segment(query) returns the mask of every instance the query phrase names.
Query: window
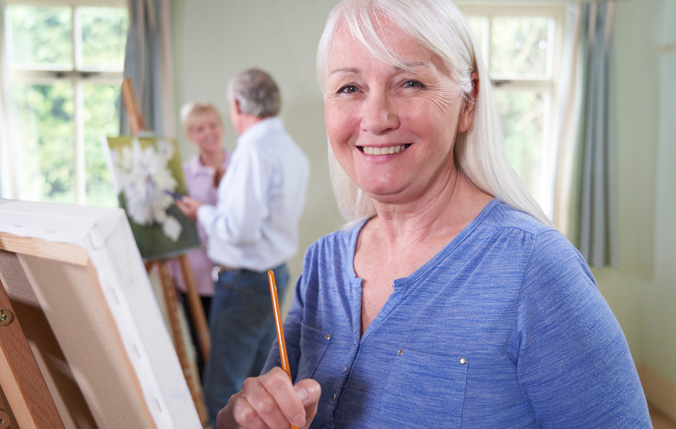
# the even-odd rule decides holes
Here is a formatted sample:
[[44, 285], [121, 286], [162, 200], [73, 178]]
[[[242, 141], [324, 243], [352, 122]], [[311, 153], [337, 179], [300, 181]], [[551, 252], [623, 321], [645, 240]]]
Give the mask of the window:
[[556, 113], [556, 97], [563, 41], [563, 25], [565, 8], [561, 6], [478, 6], [459, 6], [467, 17], [481, 50], [492, 81], [505, 132], [505, 148], [509, 161], [548, 216], [552, 218], [555, 150], [552, 132]]
[[11, 72], [12, 85], [10, 111], [13, 126], [12, 143], [7, 150], [11, 158], [13, 198], [26, 200], [83, 204], [114, 207], [117, 203], [107, 168], [104, 136], [119, 134], [120, 91], [128, 20], [126, 2], [122, 0], [41, 0], [7, 0], [5, 12], [6, 46]]

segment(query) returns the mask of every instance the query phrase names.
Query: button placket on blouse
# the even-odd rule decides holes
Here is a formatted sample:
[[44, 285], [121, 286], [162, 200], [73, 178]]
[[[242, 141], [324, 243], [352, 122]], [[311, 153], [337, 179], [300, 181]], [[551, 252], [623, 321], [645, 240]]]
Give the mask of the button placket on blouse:
[[357, 341], [353, 341], [353, 346], [351, 352], [347, 357], [347, 361], [342, 368], [339, 376], [340, 382], [336, 387], [336, 389], [332, 395], [332, 401], [336, 402], [346, 383], [349, 373], [348, 369], [350, 369], [354, 363], [357, 353]]
[[[339, 397], [345, 385], [350, 373], [349, 369], [352, 367], [356, 358], [361, 334], [360, 330], [361, 328], [357, 322], [354, 326], [355, 330], [354, 334], [356, 339], [353, 340], [353, 344], [350, 352], [347, 357], [346, 362], [338, 375], [339, 382], [336, 386], [334, 391], [331, 395], [331, 402], [329, 406], [333, 414], [337, 406]], [[353, 292], [352, 309], [354, 320], [360, 320], [361, 300], [361, 279], [357, 279], [353, 284]]]
[[348, 380], [350, 373], [349, 369], [353, 366], [356, 359], [359, 348], [359, 340], [353, 340], [353, 344], [349, 354], [348, 354], [346, 362], [342, 368], [341, 368], [337, 378], [340, 380], [335, 386], [335, 388], [330, 397], [330, 402], [328, 406], [330, 413], [335, 413], [339, 403], [338, 399], [339, 399], [343, 390]]

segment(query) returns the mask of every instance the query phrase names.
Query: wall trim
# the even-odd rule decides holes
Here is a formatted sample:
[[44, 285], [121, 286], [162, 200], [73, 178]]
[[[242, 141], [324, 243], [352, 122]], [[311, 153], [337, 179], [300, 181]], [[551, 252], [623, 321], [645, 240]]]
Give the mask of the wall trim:
[[676, 422], [676, 385], [672, 382], [654, 370], [646, 366], [638, 365], [637, 369], [647, 400], [651, 406], [658, 410], [672, 421]]

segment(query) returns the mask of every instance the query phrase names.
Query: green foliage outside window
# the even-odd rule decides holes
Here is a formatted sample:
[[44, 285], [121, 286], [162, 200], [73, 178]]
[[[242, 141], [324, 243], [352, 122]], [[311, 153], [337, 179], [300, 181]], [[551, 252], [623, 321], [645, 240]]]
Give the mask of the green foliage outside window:
[[73, 174], [74, 170], [73, 130], [73, 87], [66, 83], [57, 83], [52, 85], [17, 85], [13, 88], [18, 119], [15, 136], [19, 144], [19, 163], [15, 166], [19, 171], [18, 186], [23, 199], [59, 202], [74, 202]]
[[548, 64], [547, 57], [549, 20], [545, 18], [529, 17], [496, 17], [493, 21], [493, 31], [491, 41], [491, 73], [530, 76], [545, 76], [548, 71]]
[[71, 11], [69, 7], [44, 7], [13, 5], [7, 7], [10, 26], [10, 30], [12, 43], [11, 48], [15, 67], [42, 66], [50, 66], [61, 69], [73, 67], [73, 46], [71, 34], [72, 23], [71, 16]]
[[82, 60], [83, 68], [89, 69], [120, 70], [123, 64], [126, 39], [126, 33], [128, 25], [128, 18], [126, 10], [118, 8], [85, 7], [78, 9], [81, 18], [82, 38]]

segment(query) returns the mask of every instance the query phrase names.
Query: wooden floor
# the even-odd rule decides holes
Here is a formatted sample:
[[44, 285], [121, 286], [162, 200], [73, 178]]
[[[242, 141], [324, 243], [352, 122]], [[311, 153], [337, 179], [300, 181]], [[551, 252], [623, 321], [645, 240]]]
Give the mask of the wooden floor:
[[676, 423], [669, 420], [662, 414], [658, 411], [652, 408], [651, 407], [650, 412], [652, 421], [654, 429], [676, 429]]

